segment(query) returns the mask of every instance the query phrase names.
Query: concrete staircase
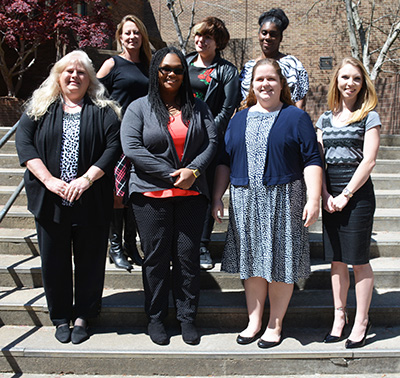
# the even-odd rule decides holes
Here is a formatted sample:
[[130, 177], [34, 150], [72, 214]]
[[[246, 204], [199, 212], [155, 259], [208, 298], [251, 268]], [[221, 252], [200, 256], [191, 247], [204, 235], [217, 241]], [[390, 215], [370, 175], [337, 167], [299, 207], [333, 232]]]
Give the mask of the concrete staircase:
[[[146, 319], [143, 309], [143, 295], [140, 270], [137, 266], [131, 274], [107, 264], [102, 314], [91, 323], [91, 338], [81, 345], [61, 344], [54, 338], [54, 330], [50, 322], [42, 286], [40, 262], [33, 217], [26, 209], [26, 199], [23, 191], [0, 226], [0, 373], [69, 374], [197, 376], [262, 375], [280, 376], [310, 374], [357, 374], [361, 376], [375, 373], [400, 374], [400, 150], [400, 136], [383, 136], [379, 159], [373, 174], [377, 200], [377, 205], [372, 242], [372, 263], [375, 273], [375, 287], [370, 315], [373, 326], [365, 347], [358, 350], [345, 350], [344, 342], [330, 345], [321, 342], [331, 325], [333, 309], [330, 287], [329, 265], [322, 261], [321, 222], [314, 225], [311, 231], [312, 276], [308, 279], [297, 284], [284, 324], [284, 341], [277, 347], [264, 352], [255, 345], [240, 346], [235, 343], [236, 334], [246, 325], [247, 317], [242, 281], [236, 276], [220, 272], [220, 263], [212, 271], [202, 272], [202, 291], [197, 322], [202, 335], [200, 346], [189, 346], [182, 342], [172, 305], [167, 322], [172, 342], [167, 346], [158, 346], [152, 343], [146, 333]], [[0, 205], [3, 206], [21, 179], [24, 171], [18, 164], [14, 142], [10, 141], [0, 150]], [[215, 229], [211, 248], [213, 256], [220, 258], [224, 242], [227, 219]], [[352, 293], [347, 301], [351, 320], [354, 316], [355, 299]], [[0, 128], [1, 137], [8, 128]]]

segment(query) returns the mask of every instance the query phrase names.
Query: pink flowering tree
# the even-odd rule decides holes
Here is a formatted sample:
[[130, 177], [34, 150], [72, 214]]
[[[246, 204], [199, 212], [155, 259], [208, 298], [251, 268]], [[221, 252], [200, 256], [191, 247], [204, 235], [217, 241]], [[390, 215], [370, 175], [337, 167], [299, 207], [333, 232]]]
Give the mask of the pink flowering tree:
[[8, 95], [15, 97], [21, 87], [23, 74], [35, 63], [37, 56], [37, 50], [39, 46], [49, 41], [54, 41], [58, 59], [65, 54], [68, 46], [72, 44], [81, 48], [90, 47], [102, 48], [106, 46], [108, 39], [112, 34], [113, 26], [110, 21], [110, 12], [101, 0], [86, 0], [85, 2], [77, 0], [1, 0], [0, 5], [0, 72], [7, 87]]

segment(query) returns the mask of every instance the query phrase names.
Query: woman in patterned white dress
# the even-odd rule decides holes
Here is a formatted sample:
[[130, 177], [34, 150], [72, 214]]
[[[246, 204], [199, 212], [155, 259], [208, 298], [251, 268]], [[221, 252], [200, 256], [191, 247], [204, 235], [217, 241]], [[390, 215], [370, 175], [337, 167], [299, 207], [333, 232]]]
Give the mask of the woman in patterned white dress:
[[322, 193], [323, 201], [323, 235], [325, 259], [331, 262], [331, 277], [334, 306], [334, 322], [332, 328], [325, 337], [324, 342], [329, 343], [341, 341], [345, 338], [344, 328], [347, 322], [346, 304], [350, 281], [348, 265], [352, 265], [355, 279], [356, 311], [353, 328], [345, 344], [346, 348], [355, 348], [364, 346], [371, 325], [368, 314], [373, 292], [374, 276], [369, 260], [370, 245], [375, 207], [375, 195], [370, 175], [376, 162], [380, 140], [380, 128], [381, 124], [378, 113], [373, 110], [377, 104], [377, 97], [373, 84], [361, 62], [353, 58], [345, 58], [335, 70], [328, 92], [328, 103], [330, 111], [324, 113], [317, 122], [318, 139], [323, 148], [326, 167]]
[[283, 36], [283, 32], [289, 24], [289, 19], [281, 8], [274, 8], [261, 14], [258, 22], [260, 27], [258, 36], [261, 49], [261, 56], [256, 59], [251, 60], [246, 63], [240, 74], [242, 97], [245, 100], [249, 92], [252, 75], [252, 71], [254, 66], [259, 59], [270, 58], [277, 60], [288, 83], [290, 90], [292, 100], [298, 108], [304, 109], [305, 105], [305, 98], [309, 88], [309, 81], [307, 72], [302, 64], [297, 58], [292, 55], [286, 55], [279, 51], [280, 46]]
[[[257, 345], [261, 348], [273, 347], [281, 342], [282, 323], [292, 294], [294, 282], [308, 276], [310, 272], [309, 249], [307, 228], [318, 219], [322, 180], [322, 162], [319, 154], [316, 134], [308, 114], [292, 105], [289, 87], [275, 59], [264, 59], [257, 62], [254, 68], [250, 91], [246, 103], [248, 107], [236, 114], [230, 122], [225, 137], [225, 154], [217, 167], [212, 212], [217, 222], [221, 222], [220, 216], [223, 212], [222, 197], [230, 181], [231, 185], [231, 220], [222, 262], [222, 270], [233, 273], [239, 273], [244, 282], [249, 320], [247, 328], [237, 336], [238, 344], [248, 344], [260, 338]], [[270, 302], [270, 317], [266, 330], [262, 332], [262, 318], [267, 294]]]

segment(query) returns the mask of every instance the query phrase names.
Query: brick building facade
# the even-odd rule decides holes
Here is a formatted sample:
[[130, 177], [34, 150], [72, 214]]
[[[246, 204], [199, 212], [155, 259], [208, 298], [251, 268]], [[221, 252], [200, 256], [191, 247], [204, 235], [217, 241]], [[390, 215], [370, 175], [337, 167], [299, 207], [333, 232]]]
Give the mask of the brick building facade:
[[[345, 6], [343, 0], [330, 0], [312, 1], [306, 0], [292, 1], [286, 0], [265, 2], [256, 0], [196, 0], [194, 21], [197, 22], [206, 16], [213, 15], [224, 20], [231, 35], [231, 40], [223, 55], [240, 69], [247, 60], [259, 56], [258, 29], [258, 17], [264, 11], [276, 6], [284, 9], [290, 21], [289, 28], [285, 31], [281, 47], [282, 52], [295, 55], [305, 65], [310, 77], [310, 90], [307, 101], [307, 110], [315, 121], [318, 116], [326, 107], [326, 90], [332, 71], [320, 68], [320, 58], [331, 58], [333, 66], [345, 56], [351, 55], [347, 30]], [[153, 47], [157, 49], [166, 44], [177, 44], [177, 35], [167, 5], [167, 0], [120, 0], [112, 8], [113, 20], [116, 25], [125, 14], [133, 13], [140, 17], [147, 26]], [[383, 72], [376, 83], [380, 102], [378, 110], [383, 116], [384, 133], [400, 133], [400, 107], [398, 99], [399, 76], [395, 74], [396, 68], [388, 64], [384, 67], [390, 72]], [[43, 60], [43, 56], [51, 56], [49, 47], [43, 47], [40, 61], [24, 77], [25, 82], [21, 97], [27, 98], [32, 91], [47, 75], [51, 60], [47, 65]], [[179, 18], [183, 36], [187, 35], [193, 0], [180, 0], [183, 12]], [[113, 45], [110, 41], [109, 50], [88, 50], [97, 68], [112, 53]], [[376, 16], [387, 14], [398, 0], [381, 0], [376, 10]], [[387, 28], [391, 18], [386, 18], [382, 21], [383, 28]], [[362, 2], [362, 9], [368, 14], [368, 2]], [[4, 95], [4, 85], [0, 77], [0, 95]], [[193, 39], [191, 38], [187, 51], [193, 51]], [[382, 33], [377, 35], [378, 39], [377, 43], [381, 43], [384, 37]], [[399, 39], [395, 46], [400, 46]]]

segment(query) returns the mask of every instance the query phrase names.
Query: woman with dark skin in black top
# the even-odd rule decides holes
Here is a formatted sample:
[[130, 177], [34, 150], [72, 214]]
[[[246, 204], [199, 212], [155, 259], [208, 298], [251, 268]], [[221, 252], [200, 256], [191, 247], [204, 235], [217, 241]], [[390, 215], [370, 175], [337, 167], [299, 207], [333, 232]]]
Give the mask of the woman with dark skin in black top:
[[[132, 101], [147, 94], [148, 88], [148, 69], [151, 57], [151, 51], [147, 31], [143, 23], [136, 16], [126, 15], [117, 27], [116, 40], [118, 47], [122, 52], [118, 55], [106, 60], [98, 72], [97, 77], [106, 87], [112, 99], [116, 100], [122, 107], [123, 114]], [[124, 199], [131, 163], [123, 154], [115, 166], [115, 185], [114, 210], [110, 230], [110, 248], [109, 252], [110, 262], [114, 262], [118, 268], [131, 270], [132, 266], [127, 259], [128, 256], [136, 265], [142, 265], [142, 259], [136, 247], [136, 226], [131, 207], [125, 206]], [[124, 246], [122, 242], [123, 227], [124, 229]]]

